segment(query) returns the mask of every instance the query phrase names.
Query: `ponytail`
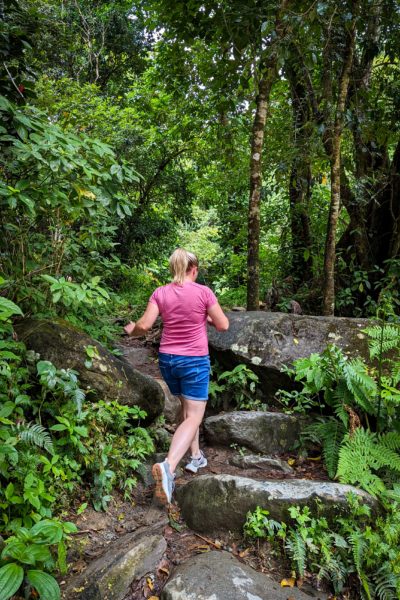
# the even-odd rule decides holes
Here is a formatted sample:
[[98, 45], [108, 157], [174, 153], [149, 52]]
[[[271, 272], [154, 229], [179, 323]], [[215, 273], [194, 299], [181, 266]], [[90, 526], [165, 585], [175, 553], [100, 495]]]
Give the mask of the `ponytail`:
[[169, 260], [169, 265], [171, 273], [173, 277], [173, 282], [179, 285], [183, 285], [186, 275], [193, 267], [198, 266], [198, 260], [195, 254], [189, 252], [182, 248], [179, 248], [174, 251]]

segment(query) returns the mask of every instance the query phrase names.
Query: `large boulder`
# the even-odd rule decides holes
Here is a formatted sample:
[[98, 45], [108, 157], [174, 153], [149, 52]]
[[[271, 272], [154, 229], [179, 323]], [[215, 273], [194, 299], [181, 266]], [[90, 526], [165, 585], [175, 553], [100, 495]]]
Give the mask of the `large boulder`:
[[284, 453], [292, 450], [295, 445], [299, 440], [302, 426], [306, 420], [297, 416], [274, 412], [250, 411], [236, 411], [217, 415], [206, 418], [204, 422], [204, 428], [207, 441], [214, 445], [229, 446], [233, 443], [247, 447], [256, 452], [269, 454]]
[[[142, 374], [127, 363], [117, 358], [98, 342], [76, 327], [62, 320], [24, 320], [15, 326], [19, 339], [25, 343], [27, 347], [39, 354], [41, 359], [50, 361], [58, 368], [71, 368], [78, 372], [81, 386], [85, 391], [94, 390], [103, 400], [118, 400], [121, 404], [138, 405], [146, 411], [150, 420], [162, 413], [164, 405], [164, 392], [156, 381], [152, 378]], [[87, 346], [94, 346], [97, 350], [96, 356], [90, 360], [92, 365], [88, 365], [88, 356], [86, 350]]]
[[346, 513], [348, 506], [347, 496], [350, 492], [355, 495], [364, 503], [376, 508], [377, 504], [375, 499], [367, 493], [352, 486], [326, 481], [318, 481], [301, 479], [273, 480], [258, 481], [244, 477], [228, 475], [201, 475], [176, 490], [176, 496], [184, 518], [188, 526], [196, 531], [212, 534], [227, 530], [241, 532], [246, 519], [247, 511], [253, 511], [258, 506], [268, 510], [271, 518], [280, 521], [287, 521], [289, 517], [289, 508], [295, 504], [301, 507], [308, 506], [315, 515], [323, 515], [330, 519], [335, 519], [339, 513]]
[[182, 405], [178, 397], [172, 394], [169, 389], [168, 386], [163, 379], [156, 378], [157, 383], [160, 385], [163, 390], [164, 394], [164, 407], [163, 414], [165, 418], [166, 423], [171, 424], [179, 424], [181, 420]]
[[327, 594], [314, 591], [308, 594], [296, 588], [291, 588], [289, 592], [271, 578], [252, 569], [227, 552], [212, 551], [207, 553], [192, 557], [183, 564], [175, 568], [161, 595], [161, 600], [286, 600], [290, 598], [294, 600], [327, 599]]
[[366, 359], [369, 355], [368, 350], [367, 337], [362, 330], [369, 324], [366, 319], [308, 316], [258, 311], [238, 312], [228, 312], [230, 324], [229, 330], [225, 332], [218, 332], [212, 327], [208, 328], [210, 353], [227, 368], [232, 368], [241, 362], [249, 365], [260, 377], [265, 398], [271, 400], [279, 388], [289, 388], [293, 386], [288, 376], [281, 372], [282, 367], [291, 366], [296, 359], [306, 357], [313, 353], [318, 353], [324, 350], [328, 344], [334, 343], [351, 356], [360, 356]]

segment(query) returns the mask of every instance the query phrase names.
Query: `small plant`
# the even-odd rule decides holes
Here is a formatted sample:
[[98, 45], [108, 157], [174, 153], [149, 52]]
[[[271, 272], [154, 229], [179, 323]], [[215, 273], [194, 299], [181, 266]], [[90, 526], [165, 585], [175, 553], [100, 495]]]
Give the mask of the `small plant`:
[[57, 581], [46, 571], [54, 571], [57, 567], [61, 574], [65, 574], [67, 570], [66, 559], [66, 542], [69, 534], [77, 531], [76, 526], [72, 523], [46, 519], [37, 523], [29, 529], [20, 527], [15, 534], [7, 539], [0, 558], [0, 600], [7, 600], [23, 587], [23, 592], [27, 598], [33, 590], [39, 595], [41, 600], [58, 600], [60, 596], [60, 591]]
[[259, 381], [258, 376], [249, 368], [244, 364], [240, 364], [230, 371], [224, 371], [217, 375], [217, 381], [210, 382], [210, 390], [211, 404], [214, 406], [220, 405], [222, 397], [229, 397], [236, 408], [244, 410], [265, 410], [265, 406], [260, 400], [256, 398], [256, 387]]
[[318, 517], [313, 515], [308, 507], [293, 506], [289, 508], [290, 518], [287, 523], [270, 519], [268, 511], [260, 507], [248, 514], [244, 528], [245, 536], [266, 539], [277, 549], [290, 560], [295, 571], [300, 578], [306, 576], [307, 572], [316, 574], [317, 580], [329, 582], [337, 595], [355, 587], [356, 597], [365, 600], [379, 599], [396, 600], [400, 592], [400, 518], [397, 504], [388, 505], [386, 515], [373, 519], [370, 508], [360, 503], [359, 499], [350, 494], [348, 498], [349, 516], [336, 516], [335, 521], [331, 523], [323, 516]]
[[276, 543], [276, 538], [285, 539], [287, 527], [285, 523], [281, 523], [269, 517], [269, 511], [257, 506], [255, 511], [247, 513], [246, 521], [244, 525], [244, 532], [247, 537], [264, 538], [272, 543]]

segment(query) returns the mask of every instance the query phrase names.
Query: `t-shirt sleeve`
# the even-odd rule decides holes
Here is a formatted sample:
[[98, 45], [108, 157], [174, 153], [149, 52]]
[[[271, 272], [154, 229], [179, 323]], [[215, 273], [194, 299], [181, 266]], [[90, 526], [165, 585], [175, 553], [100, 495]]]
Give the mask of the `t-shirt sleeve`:
[[149, 303], [150, 302], [157, 305], [160, 311], [161, 311], [160, 300], [159, 288], [157, 288], [150, 297], [149, 299]]
[[205, 289], [205, 297], [204, 297], [206, 309], [208, 309], [218, 302], [218, 301], [215, 295], [212, 291], [212, 290], [207, 287]]

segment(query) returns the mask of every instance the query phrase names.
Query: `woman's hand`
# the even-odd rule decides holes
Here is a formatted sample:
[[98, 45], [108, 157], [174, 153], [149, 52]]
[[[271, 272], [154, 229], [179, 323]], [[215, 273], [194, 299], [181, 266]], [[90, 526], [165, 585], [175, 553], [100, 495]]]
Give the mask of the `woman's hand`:
[[136, 325], [136, 323], [131, 321], [124, 327], [124, 330], [128, 336], [130, 336], [132, 335]]
[[216, 327], [215, 326], [212, 319], [208, 314], [207, 316], [207, 321], [208, 325], [212, 326]]

